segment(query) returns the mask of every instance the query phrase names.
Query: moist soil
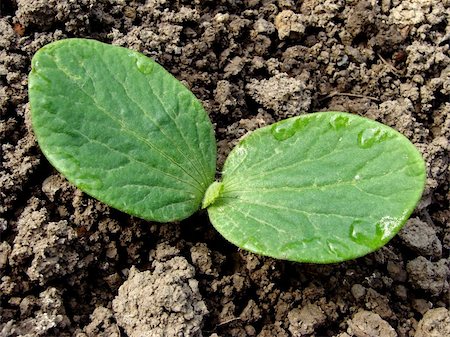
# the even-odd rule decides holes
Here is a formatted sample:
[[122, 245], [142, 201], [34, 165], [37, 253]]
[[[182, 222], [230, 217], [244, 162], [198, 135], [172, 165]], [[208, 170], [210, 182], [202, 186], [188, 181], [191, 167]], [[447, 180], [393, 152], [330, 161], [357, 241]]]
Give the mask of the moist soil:
[[[114, 0], [0, 0], [0, 336], [204, 336], [219, 337], [234, 336], [337, 336], [341, 337], [404, 336], [450, 336], [449, 285], [450, 213], [449, 209], [450, 65], [450, 0], [302, 0], [226, 0], [216, 1], [158, 0], [136, 1]], [[385, 123], [407, 136], [421, 151], [427, 163], [427, 185], [421, 201], [400, 234], [379, 251], [355, 260], [331, 265], [311, 265], [274, 260], [243, 251], [228, 243], [214, 229], [203, 211], [182, 222], [163, 224], [148, 222], [123, 214], [83, 194], [57, 173], [42, 155], [30, 127], [27, 82], [32, 54], [47, 43], [69, 37], [88, 37], [137, 50], [155, 59], [192, 90], [203, 103], [214, 125], [219, 149], [218, 168], [231, 148], [248, 132], [287, 117], [314, 111], [343, 110]]]

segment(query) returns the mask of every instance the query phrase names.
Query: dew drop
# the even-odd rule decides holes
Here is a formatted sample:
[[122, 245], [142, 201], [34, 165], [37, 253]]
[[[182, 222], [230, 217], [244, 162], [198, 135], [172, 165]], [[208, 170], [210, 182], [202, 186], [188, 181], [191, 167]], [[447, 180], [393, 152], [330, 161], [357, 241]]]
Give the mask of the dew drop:
[[294, 120], [294, 126], [297, 132], [298, 131], [302, 129], [310, 123], [313, 118], [314, 117], [301, 117]]
[[154, 65], [151, 61], [145, 58], [146, 57], [138, 56], [136, 60], [136, 65], [139, 71], [140, 72], [147, 75], [151, 73], [153, 71]]
[[294, 242], [290, 242], [281, 246], [279, 250], [281, 254], [282, 253], [289, 253], [287, 252], [302, 250], [306, 245], [305, 241], [296, 241]]
[[291, 126], [285, 125], [288, 123], [285, 123], [281, 124], [276, 124], [272, 126], [271, 132], [275, 139], [279, 141], [283, 141], [290, 138], [291, 137], [295, 134], [295, 129]]
[[279, 252], [284, 258], [295, 255], [299, 255], [306, 250], [311, 246], [311, 243], [316, 242], [316, 243], [320, 241], [320, 238], [316, 237], [312, 238], [311, 238], [295, 241], [290, 242], [283, 245], [279, 248]]
[[358, 135], [358, 145], [363, 148], [368, 148], [372, 147], [375, 143], [379, 143], [387, 139], [388, 135], [388, 133], [380, 128], [367, 128], [369, 129], [362, 130]]
[[280, 252], [284, 252], [301, 250], [306, 247], [309, 242], [312, 242], [312, 240], [299, 240], [301, 241], [296, 241], [290, 242], [285, 244], [280, 247]]
[[300, 117], [296, 118], [291, 118], [277, 123], [272, 126], [271, 131], [274, 138], [279, 141], [283, 141], [290, 138], [295, 135], [295, 133], [305, 127], [310, 122], [310, 118]]
[[350, 226], [350, 238], [354, 241], [358, 243], [361, 241], [363, 235], [362, 234], [360, 228], [362, 224], [362, 222], [361, 220], [357, 220], [353, 222], [352, 223]]
[[332, 127], [336, 130], [342, 129], [346, 127], [349, 123], [349, 117], [347, 116], [340, 115], [336, 114], [331, 117], [329, 122]]
[[368, 227], [364, 226], [364, 222], [361, 220], [357, 220], [353, 221], [349, 228], [349, 236], [352, 241], [360, 245], [362, 245], [368, 247], [372, 247], [376, 246], [377, 236], [377, 235], [372, 233], [368, 233]]

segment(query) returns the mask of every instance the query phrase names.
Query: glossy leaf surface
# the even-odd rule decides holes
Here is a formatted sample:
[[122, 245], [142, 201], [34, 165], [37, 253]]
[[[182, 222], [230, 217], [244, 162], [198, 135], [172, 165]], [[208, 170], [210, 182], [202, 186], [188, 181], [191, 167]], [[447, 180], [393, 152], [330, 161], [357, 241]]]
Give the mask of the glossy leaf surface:
[[415, 147], [402, 135], [391, 128], [371, 120], [347, 113], [327, 112], [294, 117], [255, 131], [243, 139], [233, 150], [225, 162], [223, 173], [223, 187], [220, 195], [208, 209], [212, 223], [224, 237], [241, 248], [263, 255], [295, 261], [321, 263], [331, 263], [355, 258], [373, 251], [382, 246], [395, 235], [408, 218], [421, 196], [425, 179], [425, 168], [423, 159]]
[[154, 61], [135, 51], [91, 40], [79, 39], [69, 39], [47, 45], [37, 52], [32, 61], [32, 70], [29, 77], [29, 92], [33, 127], [42, 151], [51, 163], [76, 186], [96, 198], [120, 210], [145, 219], [164, 222], [186, 218], [198, 209], [207, 188], [215, 178], [216, 148], [212, 125], [201, 104], [188, 89]]

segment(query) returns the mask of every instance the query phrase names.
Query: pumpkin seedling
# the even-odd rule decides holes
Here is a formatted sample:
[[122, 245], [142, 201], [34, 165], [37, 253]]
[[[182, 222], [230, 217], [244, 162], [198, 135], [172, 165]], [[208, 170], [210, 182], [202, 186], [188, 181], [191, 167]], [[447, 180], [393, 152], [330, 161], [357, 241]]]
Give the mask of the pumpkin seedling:
[[41, 149], [51, 164], [72, 183], [90, 195], [121, 211], [148, 220], [163, 222], [185, 219], [202, 207], [207, 209], [212, 224], [225, 238], [239, 247], [266, 256], [300, 262], [329, 263], [352, 259], [370, 253], [388, 242], [407, 220], [421, 196], [425, 179], [425, 165], [420, 153], [404, 136], [386, 125], [355, 115], [341, 112], [311, 113], [287, 119], [252, 132], [232, 150], [225, 162], [220, 182], [215, 181], [216, 163], [216, 144], [212, 125], [201, 104], [188, 89], [154, 61], [135, 51], [87, 39], [68, 39], [46, 45], [33, 58], [29, 82], [29, 93], [33, 127]]

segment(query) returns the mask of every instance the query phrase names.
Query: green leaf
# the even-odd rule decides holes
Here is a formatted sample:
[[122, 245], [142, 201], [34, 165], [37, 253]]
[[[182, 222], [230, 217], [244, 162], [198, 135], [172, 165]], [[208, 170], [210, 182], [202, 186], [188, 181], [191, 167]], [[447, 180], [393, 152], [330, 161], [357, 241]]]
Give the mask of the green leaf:
[[214, 180], [216, 156], [216, 148], [212, 125], [201, 104], [190, 91], [159, 65], [138, 52], [92, 40], [78, 39], [67, 39], [47, 45], [37, 52], [32, 61], [32, 70], [29, 77], [29, 93], [34, 131], [43, 152], [50, 162], [75, 185], [92, 196], [120, 210], [145, 219], [164, 222], [186, 218], [199, 208], [206, 189]]
[[425, 168], [423, 159], [415, 147], [400, 133], [382, 124], [351, 114], [335, 112], [325, 112], [294, 117], [255, 131], [243, 139], [230, 154], [224, 165], [222, 192], [208, 209], [211, 221], [217, 230], [227, 239], [238, 246], [256, 253], [282, 259], [302, 262], [331, 263], [355, 258], [373, 251], [387, 243], [398, 231], [408, 218], [421, 196], [425, 179]]

